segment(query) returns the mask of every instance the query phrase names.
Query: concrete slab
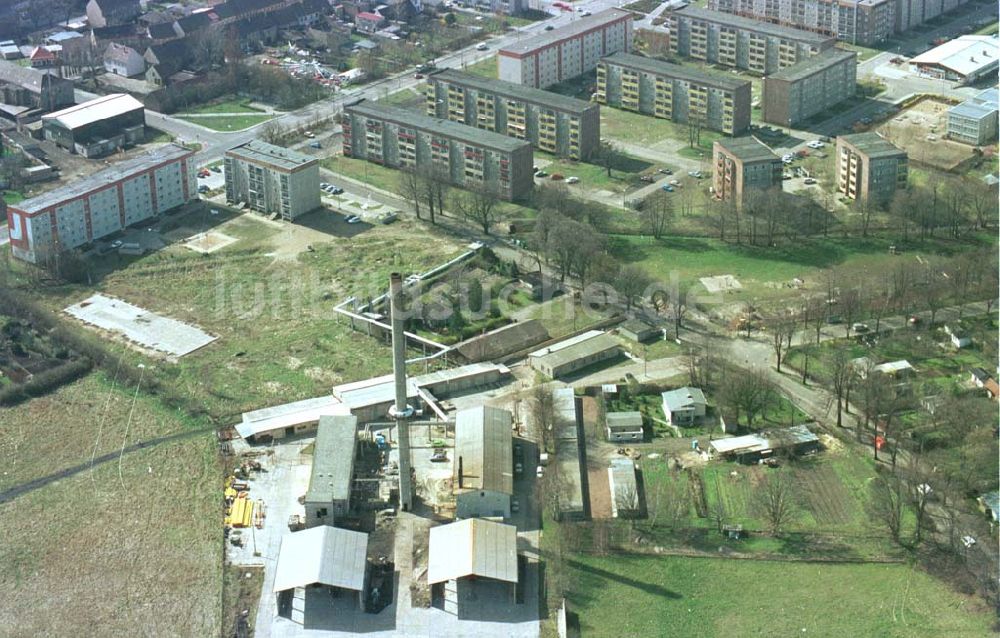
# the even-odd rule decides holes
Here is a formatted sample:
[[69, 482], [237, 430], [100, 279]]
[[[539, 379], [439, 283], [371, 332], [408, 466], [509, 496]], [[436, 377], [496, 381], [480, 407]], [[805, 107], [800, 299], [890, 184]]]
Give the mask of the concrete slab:
[[728, 274], [717, 276], [700, 278], [700, 281], [710, 293], [723, 292], [742, 289], [742, 284], [733, 276]]
[[95, 294], [87, 299], [64, 309], [68, 314], [88, 324], [125, 337], [129, 341], [143, 348], [162, 352], [179, 357], [195, 351], [218, 339], [196, 327], [153, 313], [118, 299], [99, 294]]
[[220, 232], [214, 231], [210, 231], [197, 234], [189, 238], [184, 244], [185, 247], [193, 251], [206, 254], [215, 252], [237, 241], [237, 238], [232, 237]]

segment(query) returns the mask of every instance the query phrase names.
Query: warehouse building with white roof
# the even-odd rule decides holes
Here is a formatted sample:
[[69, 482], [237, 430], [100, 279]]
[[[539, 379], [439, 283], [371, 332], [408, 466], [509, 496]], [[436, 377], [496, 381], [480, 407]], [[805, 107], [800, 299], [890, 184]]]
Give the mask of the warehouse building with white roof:
[[87, 158], [98, 157], [143, 141], [145, 129], [145, 117], [143, 104], [128, 94], [113, 94], [94, 99], [41, 117], [45, 139], [53, 141], [60, 146]]

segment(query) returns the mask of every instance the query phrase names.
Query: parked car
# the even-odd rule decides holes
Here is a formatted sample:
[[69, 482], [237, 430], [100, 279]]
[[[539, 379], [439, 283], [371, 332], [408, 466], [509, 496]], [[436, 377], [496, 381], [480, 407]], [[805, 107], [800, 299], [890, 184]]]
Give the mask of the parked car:
[[445, 462], [448, 460], [446, 451], [442, 449], [439, 449], [431, 456], [430, 461], [433, 462]]
[[852, 331], [856, 333], [864, 333], [868, 332], [870, 328], [867, 324], [858, 322], [852, 325]]
[[574, 176], [570, 176], [565, 180], [567, 184], [574, 184], [579, 182], [580, 181], [578, 177]]
[[554, 29], [553, 25], [546, 25], [544, 28], [545, 31], [550, 31]]
[[112, 249], [116, 249], [120, 248], [123, 244], [124, 243], [120, 240], [116, 240], [111, 243], [111, 247]]
[[317, 141], [312, 141], [309, 145], [311, 148], [318, 149], [322, 148], [322, 147], [321, 143]]
[[212, 166], [210, 170], [215, 173], [221, 173], [221, 167], [217, 165], [213, 166]]
[[419, 80], [425, 79], [423, 74], [418, 72], [414, 74], [414, 79]]
[[809, 185], [813, 185], [817, 183], [817, 179], [810, 177], [808, 177], [804, 179], [804, 184]]
[[564, 175], [557, 173], [551, 175], [550, 179], [553, 181], [560, 181], [564, 179]]
[[544, 475], [544, 470], [543, 466], [539, 465], [536, 469], [536, 477], [540, 478]]
[[812, 140], [807, 143], [807, 147], [814, 149], [819, 149], [824, 147], [824, 143], [819, 140]]
[[203, 184], [198, 186], [198, 193], [206, 193], [210, 191], [210, 188], [206, 185]]
[[700, 171], [690, 171], [689, 170], [688, 175], [697, 179], [702, 179], [704, 176], [702, 172]]
[[640, 182], [651, 183], [655, 181], [654, 177], [650, 175], [643, 175], [639, 177]]
[[344, 193], [344, 189], [340, 187], [334, 185], [330, 185], [329, 191], [331, 194], [338, 195]]
[[658, 172], [665, 175], [673, 175], [673, 171], [671, 169], [667, 168], [662, 168], [658, 169]]
[[356, 215], [351, 215], [346, 218], [345, 219], [346, 223], [351, 224], [356, 224], [362, 222], [361, 218]]
[[315, 137], [315, 135], [314, 133], [310, 131], [306, 131], [304, 134], [305, 137], [311, 139]]
[[480, 51], [484, 51], [488, 49], [488, 45], [484, 43], [480, 43], [476, 45], [476, 50]]
[[537, 178], [543, 178], [548, 176], [548, 173], [542, 170], [539, 170], [534, 173], [534, 177]]
[[661, 191], [662, 190], [666, 192], [674, 192], [675, 188], [671, 185], [670, 184], [666, 184], [661, 187]]
[[326, 182], [320, 182], [320, 189], [322, 190], [326, 190], [326, 189], [330, 184]]

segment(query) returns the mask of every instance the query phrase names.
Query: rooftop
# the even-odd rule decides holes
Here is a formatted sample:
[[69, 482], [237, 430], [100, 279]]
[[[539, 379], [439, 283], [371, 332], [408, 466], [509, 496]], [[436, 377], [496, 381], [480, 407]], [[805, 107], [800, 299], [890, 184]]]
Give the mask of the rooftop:
[[43, 84], [62, 83], [71, 83], [71, 81], [57, 76], [48, 71], [22, 66], [10, 61], [0, 60], [0, 82], [15, 84], [36, 93], [41, 93]]
[[501, 151], [512, 152], [530, 145], [530, 142], [509, 137], [485, 130], [450, 121], [432, 117], [395, 107], [362, 100], [345, 105], [345, 112], [351, 112], [374, 119], [390, 121], [405, 127], [414, 128], [448, 137], [479, 146]]
[[577, 114], [581, 114], [587, 111], [600, 108], [596, 104], [547, 91], [526, 86], [494, 79], [489, 79], [451, 69], [445, 69], [428, 75], [428, 82], [437, 80], [472, 88], [478, 91], [493, 93], [561, 111]]
[[856, 134], [842, 135], [838, 137], [838, 141], [842, 140], [855, 148], [860, 152], [872, 158], [885, 157], [890, 157], [898, 155], [906, 155], [905, 151], [901, 150], [877, 133], [873, 132], [866, 132]]
[[570, 388], [560, 388], [552, 391], [553, 400], [554, 426], [557, 439], [576, 439], [578, 435], [576, 403], [574, 390]]
[[996, 66], [1000, 51], [1000, 40], [992, 36], [965, 35], [951, 40], [924, 53], [911, 59], [909, 63], [917, 65], [937, 65], [963, 76], [973, 75], [992, 65]]
[[734, 138], [720, 138], [714, 142], [724, 149], [730, 154], [744, 162], [777, 161], [781, 159], [766, 146], [755, 138], [751, 136]]
[[700, 404], [705, 404], [706, 400], [702, 390], [698, 388], [688, 387], [685, 387], [670, 391], [663, 392], [661, 396], [663, 404], [673, 410], [678, 410]]
[[808, 429], [807, 425], [799, 425], [770, 432], [718, 439], [716, 439], [709, 444], [716, 453], [723, 454], [738, 452], [743, 453], [758, 452], [807, 443], [818, 442], [818, 437]]
[[913, 368], [911, 364], [906, 360], [897, 360], [899, 361], [885, 362], [874, 367], [875, 371], [891, 374], [906, 370], [912, 370]]
[[669, 12], [686, 17], [731, 26], [737, 28], [775, 37], [796, 41], [815, 46], [826, 44], [831, 47], [835, 41], [835, 38], [799, 29], [767, 23], [726, 13], [708, 10], [689, 5]]
[[606, 414], [606, 423], [609, 428], [616, 428], [633, 427], [642, 431], [643, 425], [642, 413], [638, 411], [631, 411], [629, 412], [611, 412]]
[[729, 91], [733, 91], [745, 86], [749, 87], [751, 83], [747, 80], [740, 80], [663, 61], [627, 53], [617, 53], [601, 59], [602, 62], [667, 77], [679, 79], [695, 84], [713, 87]]
[[981, 119], [997, 112], [1000, 101], [997, 88], [985, 90], [973, 97], [949, 109], [949, 114], [976, 119]]
[[427, 575], [428, 583], [433, 584], [469, 576], [488, 578], [514, 583], [518, 583], [517, 554], [517, 532], [515, 526], [482, 519], [467, 519], [458, 522], [432, 527], [429, 532], [429, 554]]
[[100, 121], [135, 111], [144, 109], [144, 105], [129, 94], [110, 94], [49, 114], [41, 116], [43, 121], [56, 121], [65, 128], [72, 130]]
[[346, 501], [350, 499], [354, 457], [357, 440], [357, 418], [353, 416], [332, 416], [324, 415], [319, 417], [319, 424], [314, 444], [313, 461], [308, 490], [304, 500], [312, 502]]
[[360, 532], [327, 526], [319, 526], [287, 534], [282, 539], [277, 562], [273, 589], [274, 593], [318, 583], [329, 586], [359, 591], [364, 589], [367, 555], [368, 535]]
[[632, 13], [620, 9], [612, 8], [597, 13], [591, 16], [575, 19], [568, 25], [528, 38], [519, 41], [514, 44], [501, 48], [499, 54], [509, 53], [519, 56], [547, 46], [556, 42], [576, 36], [600, 27], [604, 25], [627, 17], [631, 19]]
[[590, 331], [578, 337], [564, 341], [547, 348], [533, 352], [529, 356], [537, 359], [552, 368], [557, 368], [568, 363], [581, 359], [612, 349], [620, 348], [618, 341], [610, 335], [601, 331]]
[[617, 516], [622, 509], [633, 510], [639, 506], [635, 466], [634, 462], [627, 458], [615, 458], [610, 460], [609, 475], [609, 486], [611, 491], [613, 516]]
[[314, 164], [318, 164], [318, 159], [293, 150], [277, 146], [255, 139], [248, 142], [232, 148], [226, 151], [226, 155], [234, 157], [253, 163], [266, 164], [283, 171], [293, 171]]
[[193, 155], [193, 151], [175, 144], [168, 144], [149, 152], [112, 165], [87, 177], [71, 182], [33, 198], [19, 202], [14, 208], [28, 214], [37, 213], [87, 192], [101, 188], [126, 178], [136, 173], [150, 169], [165, 163]]
[[856, 60], [858, 53], [838, 48], [831, 48], [817, 55], [808, 58], [798, 63], [780, 70], [767, 77], [771, 79], [781, 80], [791, 82], [802, 80], [833, 66], [849, 60]]
[[513, 494], [511, 426], [513, 417], [509, 411], [494, 407], [481, 406], [459, 411], [456, 416], [455, 467], [457, 474], [459, 466], [457, 459], [461, 458], [462, 489], [488, 490], [508, 494]]
[[349, 414], [348, 408], [342, 404], [340, 400], [330, 395], [308, 399], [248, 412], [242, 414], [242, 422], [234, 426], [239, 435], [245, 439], [255, 435], [275, 430], [319, 421], [323, 415], [344, 415]]

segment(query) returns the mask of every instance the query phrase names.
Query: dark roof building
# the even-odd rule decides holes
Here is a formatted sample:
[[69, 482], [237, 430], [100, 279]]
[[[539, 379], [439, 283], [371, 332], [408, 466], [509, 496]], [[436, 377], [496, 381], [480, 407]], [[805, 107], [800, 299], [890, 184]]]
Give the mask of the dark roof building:
[[102, 27], [126, 24], [131, 22], [140, 15], [141, 11], [139, 0], [90, 0], [85, 8], [89, 24], [93, 27]]

